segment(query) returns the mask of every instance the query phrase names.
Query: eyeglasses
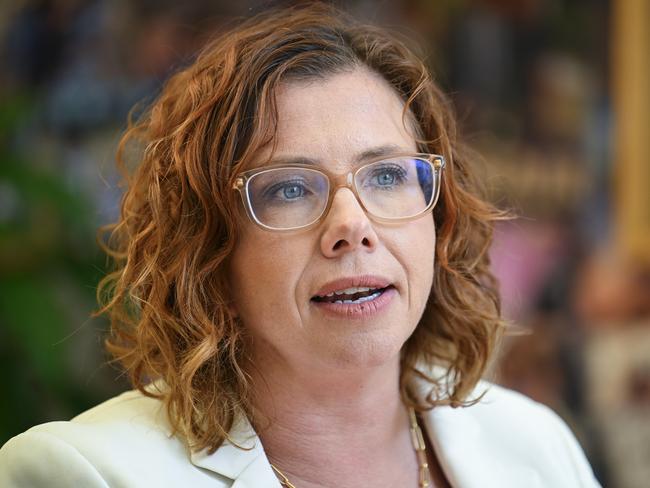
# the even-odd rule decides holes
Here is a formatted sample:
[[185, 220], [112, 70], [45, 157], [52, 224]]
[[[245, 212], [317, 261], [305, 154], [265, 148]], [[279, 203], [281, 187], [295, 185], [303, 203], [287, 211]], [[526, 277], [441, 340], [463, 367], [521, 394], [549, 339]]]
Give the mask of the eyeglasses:
[[252, 221], [264, 229], [272, 231], [288, 231], [306, 228], [316, 224], [328, 213], [335, 191], [342, 187], [347, 187], [353, 192], [367, 215], [375, 221], [390, 223], [412, 220], [433, 209], [440, 193], [440, 183], [445, 160], [441, 155], [419, 153], [395, 156], [369, 162], [346, 174], [338, 175], [310, 165], [298, 164], [264, 167], [242, 172], [237, 175], [232, 189], [239, 191], [248, 215]]

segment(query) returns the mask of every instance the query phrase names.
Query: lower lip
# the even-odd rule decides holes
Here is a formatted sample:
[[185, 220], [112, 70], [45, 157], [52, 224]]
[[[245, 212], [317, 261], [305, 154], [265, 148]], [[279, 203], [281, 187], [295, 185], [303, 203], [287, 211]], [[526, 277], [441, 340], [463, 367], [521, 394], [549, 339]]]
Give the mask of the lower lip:
[[395, 288], [391, 287], [384, 291], [381, 295], [373, 300], [359, 303], [343, 303], [321, 302], [311, 301], [311, 303], [324, 313], [332, 317], [356, 320], [373, 317], [386, 310], [398, 292]]

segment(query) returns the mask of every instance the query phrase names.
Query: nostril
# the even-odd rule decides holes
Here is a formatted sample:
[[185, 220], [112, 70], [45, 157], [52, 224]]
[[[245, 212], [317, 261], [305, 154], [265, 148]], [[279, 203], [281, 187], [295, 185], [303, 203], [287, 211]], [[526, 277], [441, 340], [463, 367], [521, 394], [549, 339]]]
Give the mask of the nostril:
[[345, 244], [345, 240], [338, 240], [334, 246], [333, 245], [333, 250], [337, 250]]
[[[348, 242], [344, 239], [339, 239], [335, 244], [332, 249], [337, 250], [348, 245]], [[371, 246], [370, 242], [368, 238], [364, 237], [361, 242], [362, 247], [363, 246]]]

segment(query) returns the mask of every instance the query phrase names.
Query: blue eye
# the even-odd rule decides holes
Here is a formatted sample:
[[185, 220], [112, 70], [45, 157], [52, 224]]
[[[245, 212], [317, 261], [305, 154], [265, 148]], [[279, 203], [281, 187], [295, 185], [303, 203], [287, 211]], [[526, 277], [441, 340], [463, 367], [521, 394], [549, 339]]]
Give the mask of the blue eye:
[[395, 175], [394, 174], [385, 172], [377, 176], [377, 181], [379, 185], [388, 185], [393, 184], [395, 179]]
[[287, 199], [294, 199], [303, 196], [305, 192], [304, 187], [294, 184], [290, 185], [287, 185], [282, 188], [283, 196]]
[[367, 181], [366, 185], [373, 186], [384, 189], [389, 189], [398, 186], [406, 181], [406, 171], [400, 166], [396, 164], [388, 164], [382, 163], [370, 173], [369, 178]]
[[308, 196], [311, 193], [307, 186], [300, 180], [296, 181], [286, 180], [275, 183], [269, 186], [262, 191], [262, 194], [265, 200], [270, 203], [274, 201], [277, 202], [294, 202], [302, 200]]

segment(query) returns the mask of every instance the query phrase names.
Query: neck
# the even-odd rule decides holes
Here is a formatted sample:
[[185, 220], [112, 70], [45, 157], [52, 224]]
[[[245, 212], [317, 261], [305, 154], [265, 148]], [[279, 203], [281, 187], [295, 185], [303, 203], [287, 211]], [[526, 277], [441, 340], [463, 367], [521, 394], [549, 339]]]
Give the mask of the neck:
[[[410, 486], [405, 480], [415, 480], [417, 473], [417, 462], [410, 440], [408, 412], [401, 401], [399, 391], [399, 357], [376, 367], [342, 369], [294, 368], [278, 361], [271, 364], [256, 362], [257, 368], [250, 371], [255, 392], [259, 392], [255, 401], [256, 410], [269, 422], [260, 421], [256, 427], [269, 460], [285, 474], [293, 484], [300, 487], [325, 486]], [[377, 483], [368, 483], [376, 478]]]

